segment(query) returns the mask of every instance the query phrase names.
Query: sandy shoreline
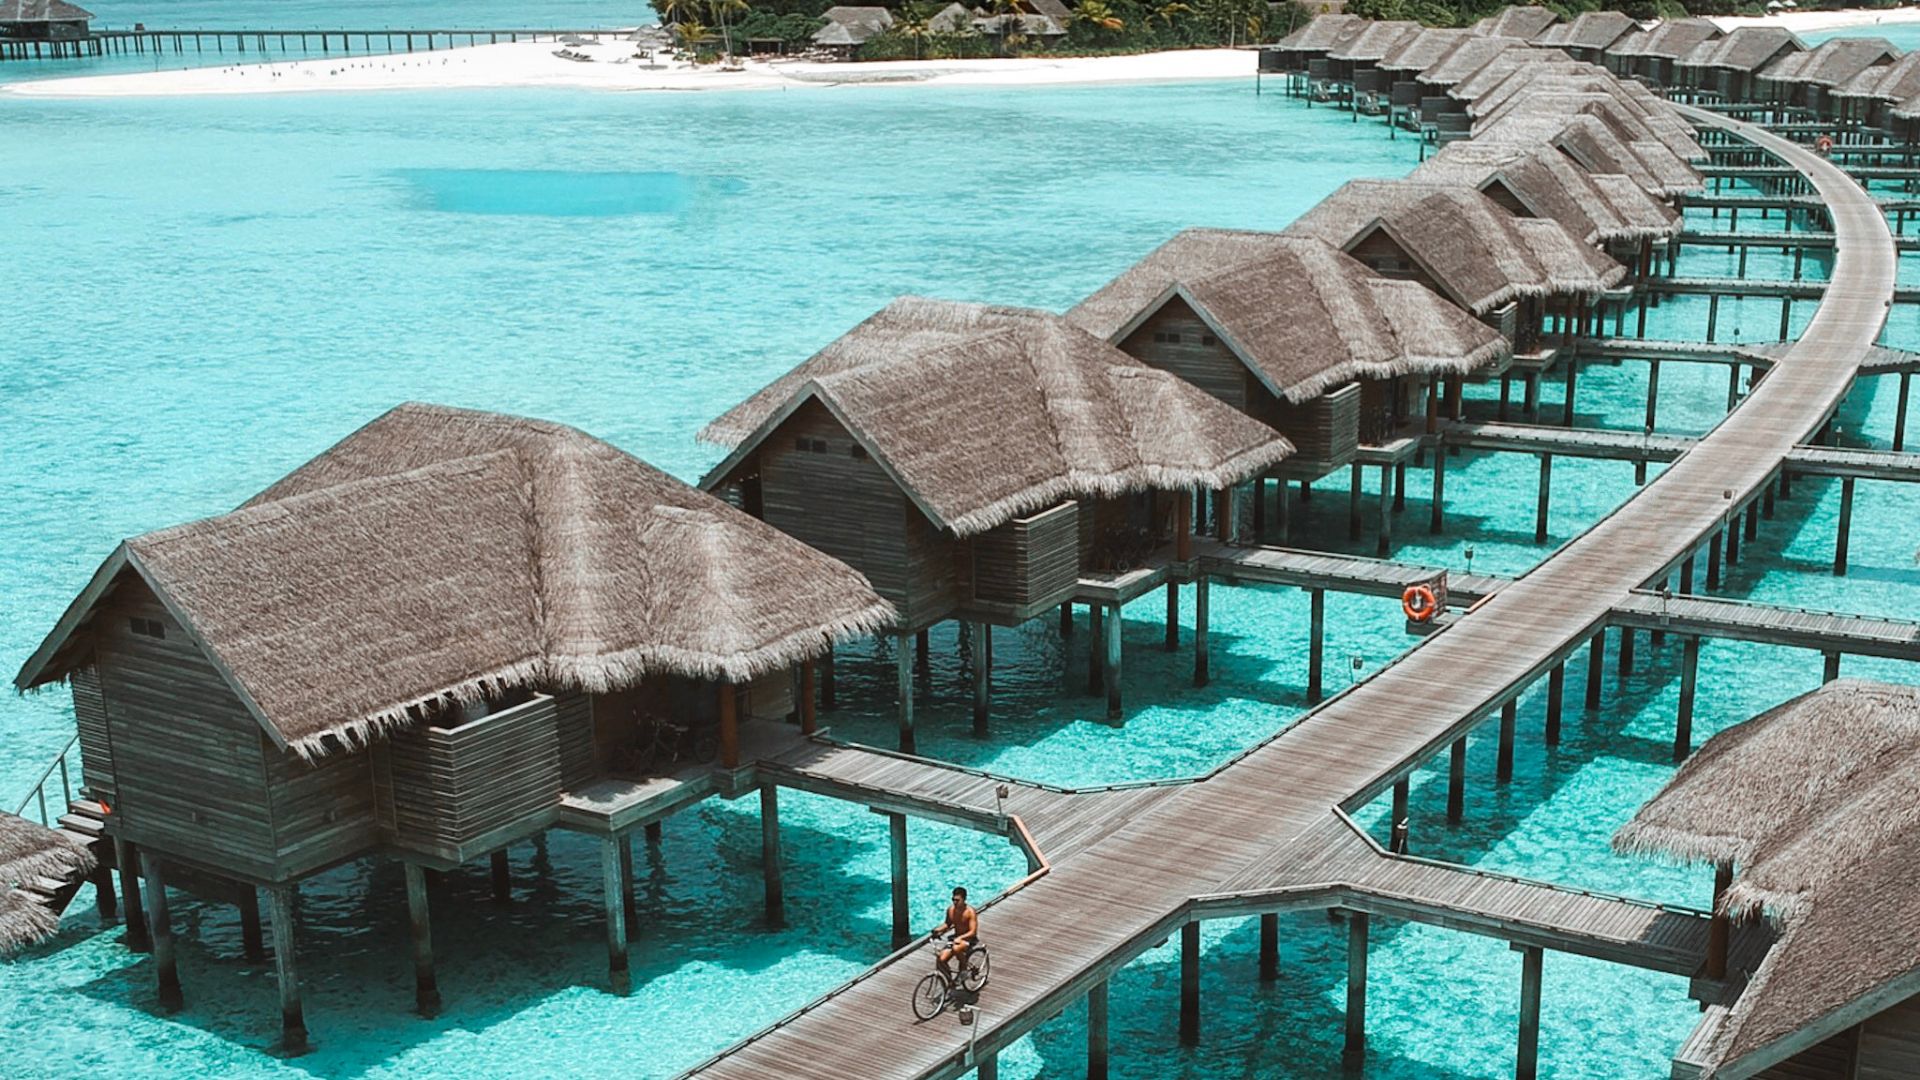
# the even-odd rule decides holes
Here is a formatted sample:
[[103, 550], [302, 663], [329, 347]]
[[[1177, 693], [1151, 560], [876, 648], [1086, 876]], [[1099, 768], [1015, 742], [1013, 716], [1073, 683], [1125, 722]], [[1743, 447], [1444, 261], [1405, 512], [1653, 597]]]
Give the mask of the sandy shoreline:
[[1855, 9], [1828, 11], [1797, 11], [1779, 12], [1764, 16], [1723, 16], [1709, 17], [1712, 22], [1729, 31], [1744, 26], [1780, 26], [1797, 33], [1842, 29], [1867, 28], [1875, 26], [1920, 23], [1920, 7], [1875, 10]]
[[425, 53], [364, 56], [43, 80], [0, 86], [0, 96], [71, 98], [532, 87], [638, 91], [781, 90], [857, 85], [1013, 86], [1164, 82], [1253, 77], [1256, 59], [1250, 52], [1225, 49], [1186, 50], [1125, 56], [905, 61], [870, 63], [748, 62], [743, 70], [732, 72], [671, 61], [655, 63], [635, 57], [635, 46], [624, 41], [607, 41], [578, 48], [595, 62], [570, 61], [555, 55], [557, 46], [549, 42], [484, 45]]

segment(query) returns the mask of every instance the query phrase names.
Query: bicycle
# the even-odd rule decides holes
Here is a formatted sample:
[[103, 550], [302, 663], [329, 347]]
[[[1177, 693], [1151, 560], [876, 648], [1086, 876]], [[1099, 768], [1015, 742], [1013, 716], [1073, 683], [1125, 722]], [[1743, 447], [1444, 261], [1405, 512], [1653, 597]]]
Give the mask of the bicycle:
[[988, 984], [990, 962], [985, 945], [977, 942], [964, 954], [957, 977], [949, 976], [937, 969], [924, 977], [916, 986], [912, 999], [913, 1011], [919, 1021], [930, 1020], [947, 1010], [954, 1002], [957, 990], [976, 995]]
[[613, 764], [617, 772], [645, 776], [684, 762], [701, 763], [712, 760], [718, 754], [719, 744], [718, 733], [709, 726], [682, 725], [662, 718], [654, 718], [646, 725], [648, 738], [621, 748], [617, 753]]

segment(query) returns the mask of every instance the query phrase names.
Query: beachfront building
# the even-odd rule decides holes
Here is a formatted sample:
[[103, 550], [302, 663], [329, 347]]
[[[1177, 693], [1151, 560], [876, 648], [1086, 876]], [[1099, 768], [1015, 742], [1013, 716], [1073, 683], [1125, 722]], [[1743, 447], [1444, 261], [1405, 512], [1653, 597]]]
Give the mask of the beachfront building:
[[[1119, 605], [1164, 580], [1172, 601], [1190, 556], [1193, 488], [1215, 493], [1223, 509], [1230, 488], [1277, 466], [1293, 448], [1273, 430], [1173, 376], [1149, 367], [1063, 318], [1044, 312], [909, 297], [892, 303], [704, 428], [700, 436], [729, 450], [701, 483], [784, 532], [861, 570], [897, 611], [900, 745], [914, 747], [911, 652], [917, 635], [950, 618], [967, 622], [974, 646], [976, 724], [984, 731], [990, 625], [1015, 626], [1081, 596], [1095, 610], [1095, 633], [1106, 648], [1101, 676], [1111, 717], [1119, 716]], [[1215, 513], [1221, 538], [1232, 537], [1231, 513]], [[1083, 596], [1083, 578], [1100, 586]]]
[[[1436, 423], [1438, 383], [1498, 369], [1508, 357], [1511, 346], [1498, 332], [1415, 282], [1380, 277], [1324, 240], [1256, 232], [1192, 229], [1183, 231], [1072, 309], [1067, 318], [1149, 365], [1171, 372], [1233, 407], [1273, 427], [1295, 444], [1297, 453], [1254, 482], [1255, 532], [1265, 524], [1266, 478], [1280, 481], [1280, 538], [1288, 539], [1288, 483], [1297, 480], [1303, 487], [1342, 468], [1381, 467], [1383, 493], [1404, 480], [1404, 466]], [[1390, 531], [1381, 531], [1382, 554], [1391, 543]]]
[[89, 37], [92, 13], [64, 0], [0, 0], [0, 37], [33, 41], [83, 41]]
[[1791, 32], [1781, 27], [1749, 26], [1736, 29], [1723, 37], [1705, 41], [1674, 62], [1674, 76], [1668, 86], [1683, 89], [1685, 97], [1705, 101], [1746, 102], [1762, 96], [1756, 80], [1759, 72], [1789, 54], [1806, 50], [1805, 44]]
[[1892, 64], [1900, 55], [1900, 50], [1883, 38], [1859, 37], [1837, 37], [1804, 51], [1788, 52], [1757, 74], [1758, 97], [1781, 106], [1803, 109], [1822, 119], [1830, 119], [1835, 108], [1830, 93], [1870, 68]]
[[[1738, 996], [1709, 1006], [1673, 1061], [1673, 1077], [1718, 1080], [1797, 1077], [1890, 1080], [1920, 1075], [1920, 887], [1912, 873], [1920, 858], [1920, 836], [1912, 829], [1915, 785], [1920, 784], [1920, 688], [1851, 681], [1832, 681], [1708, 739], [1614, 839], [1619, 849], [1714, 867], [1713, 923], [1708, 936], [1707, 978], [1725, 978]], [[1743, 939], [1774, 942], [1763, 950], [1731, 946], [1736, 925], [1771, 922], [1773, 932]]]
[[811, 36], [814, 45], [841, 60], [852, 60], [861, 45], [891, 28], [894, 20], [891, 9], [875, 6], [847, 6], [835, 5], [822, 13], [823, 25]]
[[1467, 43], [1484, 40], [1465, 30], [1429, 28], [1406, 39], [1376, 65], [1390, 102], [1390, 121], [1410, 130], [1418, 130], [1421, 99], [1426, 92], [1417, 80], [1418, 75], [1443, 60], [1454, 51]]
[[1663, 21], [1648, 29], [1630, 34], [1607, 51], [1604, 65], [1621, 78], [1633, 78], [1657, 86], [1673, 85], [1677, 60], [1690, 54], [1702, 44], [1722, 38], [1724, 32], [1710, 20], [1699, 18], [1683, 18]]
[[1510, 6], [1495, 14], [1481, 19], [1471, 27], [1475, 35], [1517, 39], [1521, 41], [1530, 41], [1544, 33], [1560, 20], [1558, 14], [1550, 9], [1538, 6]]
[[1570, 59], [1565, 53], [1556, 49], [1535, 49], [1516, 39], [1501, 37], [1475, 37], [1458, 45], [1447, 55], [1419, 73], [1414, 80], [1421, 87], [1420, 110], [1422, 125], [1432, 125], [1435, 141], [1442, 144], [1469, 137], [1472, 124], [1464, 101], [1452, 95], [1453, 88], [1501, 58], [1511, 54], [1527, 56], [1536, 62]]
[[240, 906], [248, 955], [261, 957], [258, 889], [269, 894], [286, 1045], [297, 1050], [307, 1038], [292, 941], [301, 880], [348, 861], [383, 855], [405, 863], [419, 1008], [437, 1008], [424, 874], [491, 857], [498, 890], [505, 879], [505, 847], [557, 826], [603, 839], [611, 982], [625, 990], [629, 832], [707, 794], [741, 761], [741, 741], [793, 710], [811, 720], [811, 698], [795, 702], [793, 674], [842, 637], [887, 625], [894, 612], [855, 571], [602, 442], [562, 425], [465, 410], [406, 404], [381, 416], [230, 513], [128, 539], [107, 558], [15, 677], [22, 691], [64, 680], [73, 688], [86, 795], [104, 806], [132, 931], [144, 902], [162, 1005], [181, 1003], [166, 896], [172, 887]]
[[1894, 135], [1899, 127], [1892, 114], [1894, 107], [1920, 95], [1920, 53], [1908, 53], [1892, 63], [1868, 68], [1829, 91], [1833, 119], [1842, 125], [1878, 129]]
[[1632, 18], [1618, 11], [1589, 11], [1581, 14], [1571, 21], [1551, 26], [1533, 39], [1535, 45], [1562, 49], [1575, 59], [1598, 64], [1603, 63], [1608, 50], [1638, 29]]
[[1355, 109], [1365, 112], [1383, 112], [1386, 106], [1386, 78], [1377, 69], [1377, 62], [1423, 31], [1420, 23], [1409, 21], [1368, 21], [1362, 23], [1358, 32], [1347, 38], [1328, 52], [1329, 71], [1327, 81], [1333, 101], [1348, 101]]
[[1299, 94], [1309, 93], [1314, 85], [1330, 78], [1331, 69], [1327, 54], [1362, 29], [1368, 22], [1358, 16], [1341, 13], [1327, 13], [1318, 15], [1274, 44], [1261, 46], [1259, 56], [1259, 71], [1287, 75], [1289, 92]]

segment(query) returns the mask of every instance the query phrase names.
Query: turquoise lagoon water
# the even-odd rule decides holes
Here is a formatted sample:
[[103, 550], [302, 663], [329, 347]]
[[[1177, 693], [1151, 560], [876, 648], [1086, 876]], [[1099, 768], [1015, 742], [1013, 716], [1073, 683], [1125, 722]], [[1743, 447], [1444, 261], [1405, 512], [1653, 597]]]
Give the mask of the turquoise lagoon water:
[[[97, 103], [0, 103], [0, 139], [22, 148], [0, 176], [8, 296], [0, 371], [0, 666], [17, 665], [117, 538], [227, 508], [394, 402], [414, 397], [572, 421], [689, 479], [716, 457], [691, 439], [697, 426], [901, 292], [1065, 308], [1183, 225], [1279, 227], [1349, 176], [1404, 173], [1415, 146], [1329, 112], [1223, 85], [1115, 89], [657, 96], [530, 92]], [[391, 865], [350, 866], [306, 884], [299, 943], [314, 1053], [276, 1059], [272, 971], [241, 959], [236, 916], [220, 906], [178, 903], [186, 1011], [158, 1016], [148, 968], [78, 900], [58, 939], [0, 968], [0, 1073], [30, 1077], [90, 1070], [125, 1075], [671, 1075], [843, 980], [887, 951], [887, 849], [882, 821], [862, 809], [784, 794], [789, 928], [767, 929], [759, 909], [757, 806], [711, 802], [668, 823], [661, 847], [641, 855], [632, 997], [605, 994], [596, 848], [564, 833], [515, 851], [516, 902], [495, 907], [481, 873], [451, 874], [433, 898], [445, 1013], [433, 1022], [411, 1016], [402, 886]], [[973, 740], [955, 639], [937, 631], [920, 724], [923, 753], [1064, 785], [1195, 774], [1273, 732], [1305, 708], [1305, 595], [1294, 591], [1220, 588], [1213, 595], [1213, 685], [1191, 689], [1189, 651], [1166, 654], [1157, 598], [1126, 612], [1126, 724], [1110, 727], [1084, 689], [1086, 633], [1062, 644], [1050, 619], [997, 635], [994, 736]], [[1495, 786], [1489, 743], [1473, 740], [1467, 824], [1444, 825], [1444, 779], [1421, 773], [1412, 802], [1416, 851], [1491, 868], [1697, 907], [1708, 894], [1702, 875], [1611, 855], [1605, 839], [1667, 776], [1676, 656], [1644, 649], [1592, 716], [1573, 710], [1562, 746], [1541, 745], [1538, 694], [1525, 700], [1516, 780]], [[1251, 923], [1205, 926], [1203, 1045], [1177, 1046], [1177, 957], [1156, 949], [1118, 975], [1112, 1004], [1117, 1071], [1133, 1077], [1338, 1076], [1345, 936], [1317, 914], [1284, 921], [1281, 982], [1257, 983]], [[1375, 933], [1368, 1075], [1398, 1079], [1510, 1075], [1519, 961], [1499, 942], [1422, 927], [1385, 926]], [[1411, 471], [1396, 556], [1454, 567], [1519, 573], [1633, 492], [1630, 465], [1556, 462], [1550, 545], [1532, 543], [1534, 461], [1519, 455], [1469, 455], [1450, 465], [1447, 532], [1426, 533], [1428, 473]], [[1849, 577], [1829, 576], [1836, 489], [1804, 481], [1730, 577], [1733, 596], [1891, 614], [1920, 601], [1910, 490], [1861, 484]], [[1559, 1077], [1658, 1076], [1697, 1015], [1678, 980], [1556, 955], [1547, 962], [1544, 1067]], [[1698, 737], [1818, 683], [1819, 657], [1719, 643], [1703, 649]], [[991, 893], [1025, 869], [1002, 841], [914, 822], [913, 902], [930, 920], [955, 880]], [[20, 792], [72, 731], [66, 694], [0, 699], [0, 794]], [[1328, 620], [1332, 686], [1375, 670], [1409, 644], [1391, 602], [1332, 596]], [[834, 729], [848, 739], [889, 743], [891, 660], [876, 646], [846, 649]], [[1670, 364], [1662, 373], [1661, 431], [1701, 432], [1725, 411], [1725, 372]], [[1083, 1015], [1076, 1005], [1002, 1057], [1007, 1076], [1072, 1077], [1083, 1067]], [[1646, 368], [1590, 366], [1579, 381], [1581, 421], [1639, 428]], [[1344, 483], [1327, 482], [1294, 515], [1300, 541], [1371, 553], [1374, 539], [1346, 540]], [[1893, 395], [1862, 387], [1842, 438], [1885, 445]], [[1777, 331], [1778, 304], [1724, 305], [1720, 333], [1762, 340]], [[1678, 301], [1653, 311], [1652, 333], [1698, 338], [1705, 305]], [[1912, 680], [1904, 666], [1849, 660], [1849, 673]], [[1698, 254], [1684, 273], [1729, 273], [1723, 254]], [[1750, 262], [1753, 275], [1788, 273], [1774, 255]], [[1920, 342], [1905, 312], [1891, 340]]]

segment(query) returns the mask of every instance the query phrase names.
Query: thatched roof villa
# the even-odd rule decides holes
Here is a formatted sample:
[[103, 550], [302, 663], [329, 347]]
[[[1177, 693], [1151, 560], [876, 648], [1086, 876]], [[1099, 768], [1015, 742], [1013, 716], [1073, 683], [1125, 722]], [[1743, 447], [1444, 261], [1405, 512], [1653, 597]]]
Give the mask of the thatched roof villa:
[[[722, 768], [737, 764], [742, 715], [782, 715], [795, 708], [791, 672], [842, 638], [887, 626], [895, 613], [855, 571], [596, 439], [558, 424], [435, 406], [403, 405], [369, 423], [231, 513], [127, 539], [106, 559], [14, 679], [22, 691], [65, 679], [75, 694], [87, 792], [105, 803], [131, 910], [138, 904], [134, 859], [145, 865], [163, 1001], [179, 997], [166, 924], [166, 881], [255, 910], [256, 886], [272, 894], [288, 1041], [305, 1040], [287, 922], [299, 880], [340, 863], [382, 853], [404, 861], [413, 886], [423, 868], [448, 869], [560, 824], [605, 836], [610, 876], [631, 826], [644, 823], [651, 782], [626, 765], [667, 719], [713, 735]], [[609, 912], [615, 985], [625, 982], [624, 930], [617, 893]], [[570, 795], [605, 785], [602, 810], [573, 813]], [[698, 733], [682, 749], [704, 770]], [[432, 1001], [430, 959], [420, 997]], [[425, 893], [409, 890], [422, 923]]]
[[1326, 57], [1330, 51], [1360, 32], [1369, 22], [1356, 15], [1341, 13], [1317, 14], [1307, 23], [1273, 44], [1261, 47], [1260, 71], [1304, 73], [1318, 60], [1316, 78], [1325, 78], [1328, 72]]
[[[1532, 64], [1520, 66], [1491, 86], [1473, 86], [1467, 110], [1483, 125], [1517, 110], [1529, 115], [1594, 113], [1603, 116], [1624, 139], [1655, 139], [1683, 161], [1705, 161], [1707, 156], [1690, 127], [1671, 107], [1638, 82], [1620, 79], [1590, 64]], [[1456, 89], [1456, 95], [1465, 96], [1465, 90]]]
[[1388, 88], [1386, 77], [1377, 70], [1378, 62], [1423, 32], [1421, 24], [1409, 20], [1365, 21], [1358, 33], [1347, 38], [1328, 52], [1329, 71], [1328, 78], [1335, 88], [1348, 87], [1354, 95], [1385, 94]]
[[1476, 189], [1409, 181], [1357, 180], [1346, 184], [1287, 227], [1287, 235], [1318, 237], [1353, 255], [1377, 273], [1417, 281], [1501, 330], [1519, 354], [1538, 349], [1548, 308], [1563, 310], [1569, 329], [1598, 296], [1621, 282], [1626, 270], [1555, 220], [1517, 217]]
[[1824, 117], [1831, 114], [1830, 92], [1870, 68], [1892, 64], [1902, 52], [1887, 39], [1870, 37], [1836, 37], [1805, 51], [1788, 52], [1756, 74], [1756, 93], [1781, 104], [1804, 107]]
[[1805, 50], [1807, 45], [1791, 32], [1781, 27], [1748, 26], [1738, 28], [1721, 38], [1704, 41], [1674, 63], [1673, 84], [1714, 95], [1725, 101], [1747, 101], [1757, 96], [1759, 88], [1756, 82], [1757, 73], [1786, 55]]
[[[908, 637], [948, 618], [989, 625], [1017, 625], [1076, 597], [1083, 575], [1127, 565], [1184, 563], [1193, 488], [1221, 492], [1271, 469], [1292, 453], [1291, 444], [1267, 427], [1170, 374], [1153, 369], [1058, 315], [1032, 310], [906, 297], [892, 303], [707, 426], [699, 437], [730, 449], [701, 485], [727, 493], [771, 525], [862, 570], [899, 612], [893, 628], [901, 637], [902, 743], [912, 745], [912, 722], [904, 644]], [[1117, 687], [1109, 686], [1110, 709], [1118, 709]]]
[[1637, 29], [1637, 25], [1632, 18], [1618, 11], [1588, 11], [1580, 14], [1572, 21], [1551, 26], [1533, 39], [1536, 45], [1563, 49], [1576, 59], [1602, 64], [1607, 50]]
[[93, 13], [65, 0], [0, 0], [0, 36], [12, 39], [48, 41], [76, 41], [88, 38]]
[[55, 830], [7, 813], [0, 813], [0, 956], [49, 938], [58, 929], [59, 917], [40, 881], [45, 879], [73, 882], [93, 867], [94, 856], [66, 832]]
[[1446, 91], [1483, 68], [1497, 57], [1513, 51], [1548, 59], [1569, 59], [1565, 53], [1558, 50], [1535, 50], [1519, 40], [1503, 37], [1476, 37], [1460, 44], [1445, 56], [1419, 73], [1415, 80], [1434, 93]]
[[851, 60], [860, 46], [890, 29], [894, 20], [892, 11], [886, 7], [872, 6], [849, 6], [835, 5], [822, 13], [823, 24], [812, 36], [813, 45], [832, 52], [839, 59]]
[[1768, 918], [1780, 935], [1753, 970], [1728, 972], [1746, 983], [1729, 1005], [1712, 1005], [1675, 1059], [1673, 1076], [1723, 1080], [1790, 1076], [1910, 1077], [1920, 1061], [1920, 885], [1913, 873], [1920, 860], [1920, 799], [1920, 688], [1843, 680], [1833, 682], [1718, 734], [1704, 744], [1614, 838], [1619, 849], [1717, 866], [1713, 963], [1726, 964], [1727, 923]]
[[1920, 53], [1908, 53], [1892, 63], [1868, 68], [1828, 92], [1837, 119], [1873, 127], [1887, 127], [1894, 106], [1920, 95]]
[[1559, 15], [1550, 9], [1538, 6], [1509, 6], [1495, 14], [1478, 20], [1471, 28], [1476, 35], [1530, 40], [1538, 36], [1559, 21]]
[[1673, 67], [1678, 59], [1690, 53], [1703, 43], [1721, 38], [1724, 33], [1712, 20], [1701, 18], [1665, 19], [1649, 29], [1628, 36], [1607, 50], [1605, 60], [1607, 68], [1623, 78], [1631, 77], [1669, 86], [1673, 80]]
[[1703, 190], [1705, 182], [1699, 171], [1664, 144], [1653, 138], [1623, 138], [1617, 125], [1601, 112], [1562, 113], [1548, 110], [1537, 116], [1518, 108], [1492, 120], [1476, 130], [1474, 141], [1490, 144], [1549, 145], [1561, 151], [1591, 173], [1614, 173], [1625, 175], [1653, 195], [1664, 198]]
[[1298, 449], [1272, 475], [1309, 481], [1351, 464], [1359, 444], [1379, 445], [1397, 437], [1425, 389], [1445, 377], [1463, 377], [1496, 366], [1510, 354], [1509, 343], [1489, 327], [1415, 282], [1380, 277], [1324, 240], [1257, 232], [1193, 229], [1182, 231], [1068, 312], [1067, 318], [1153, 367], [1169, 371], [1282, 432]]

